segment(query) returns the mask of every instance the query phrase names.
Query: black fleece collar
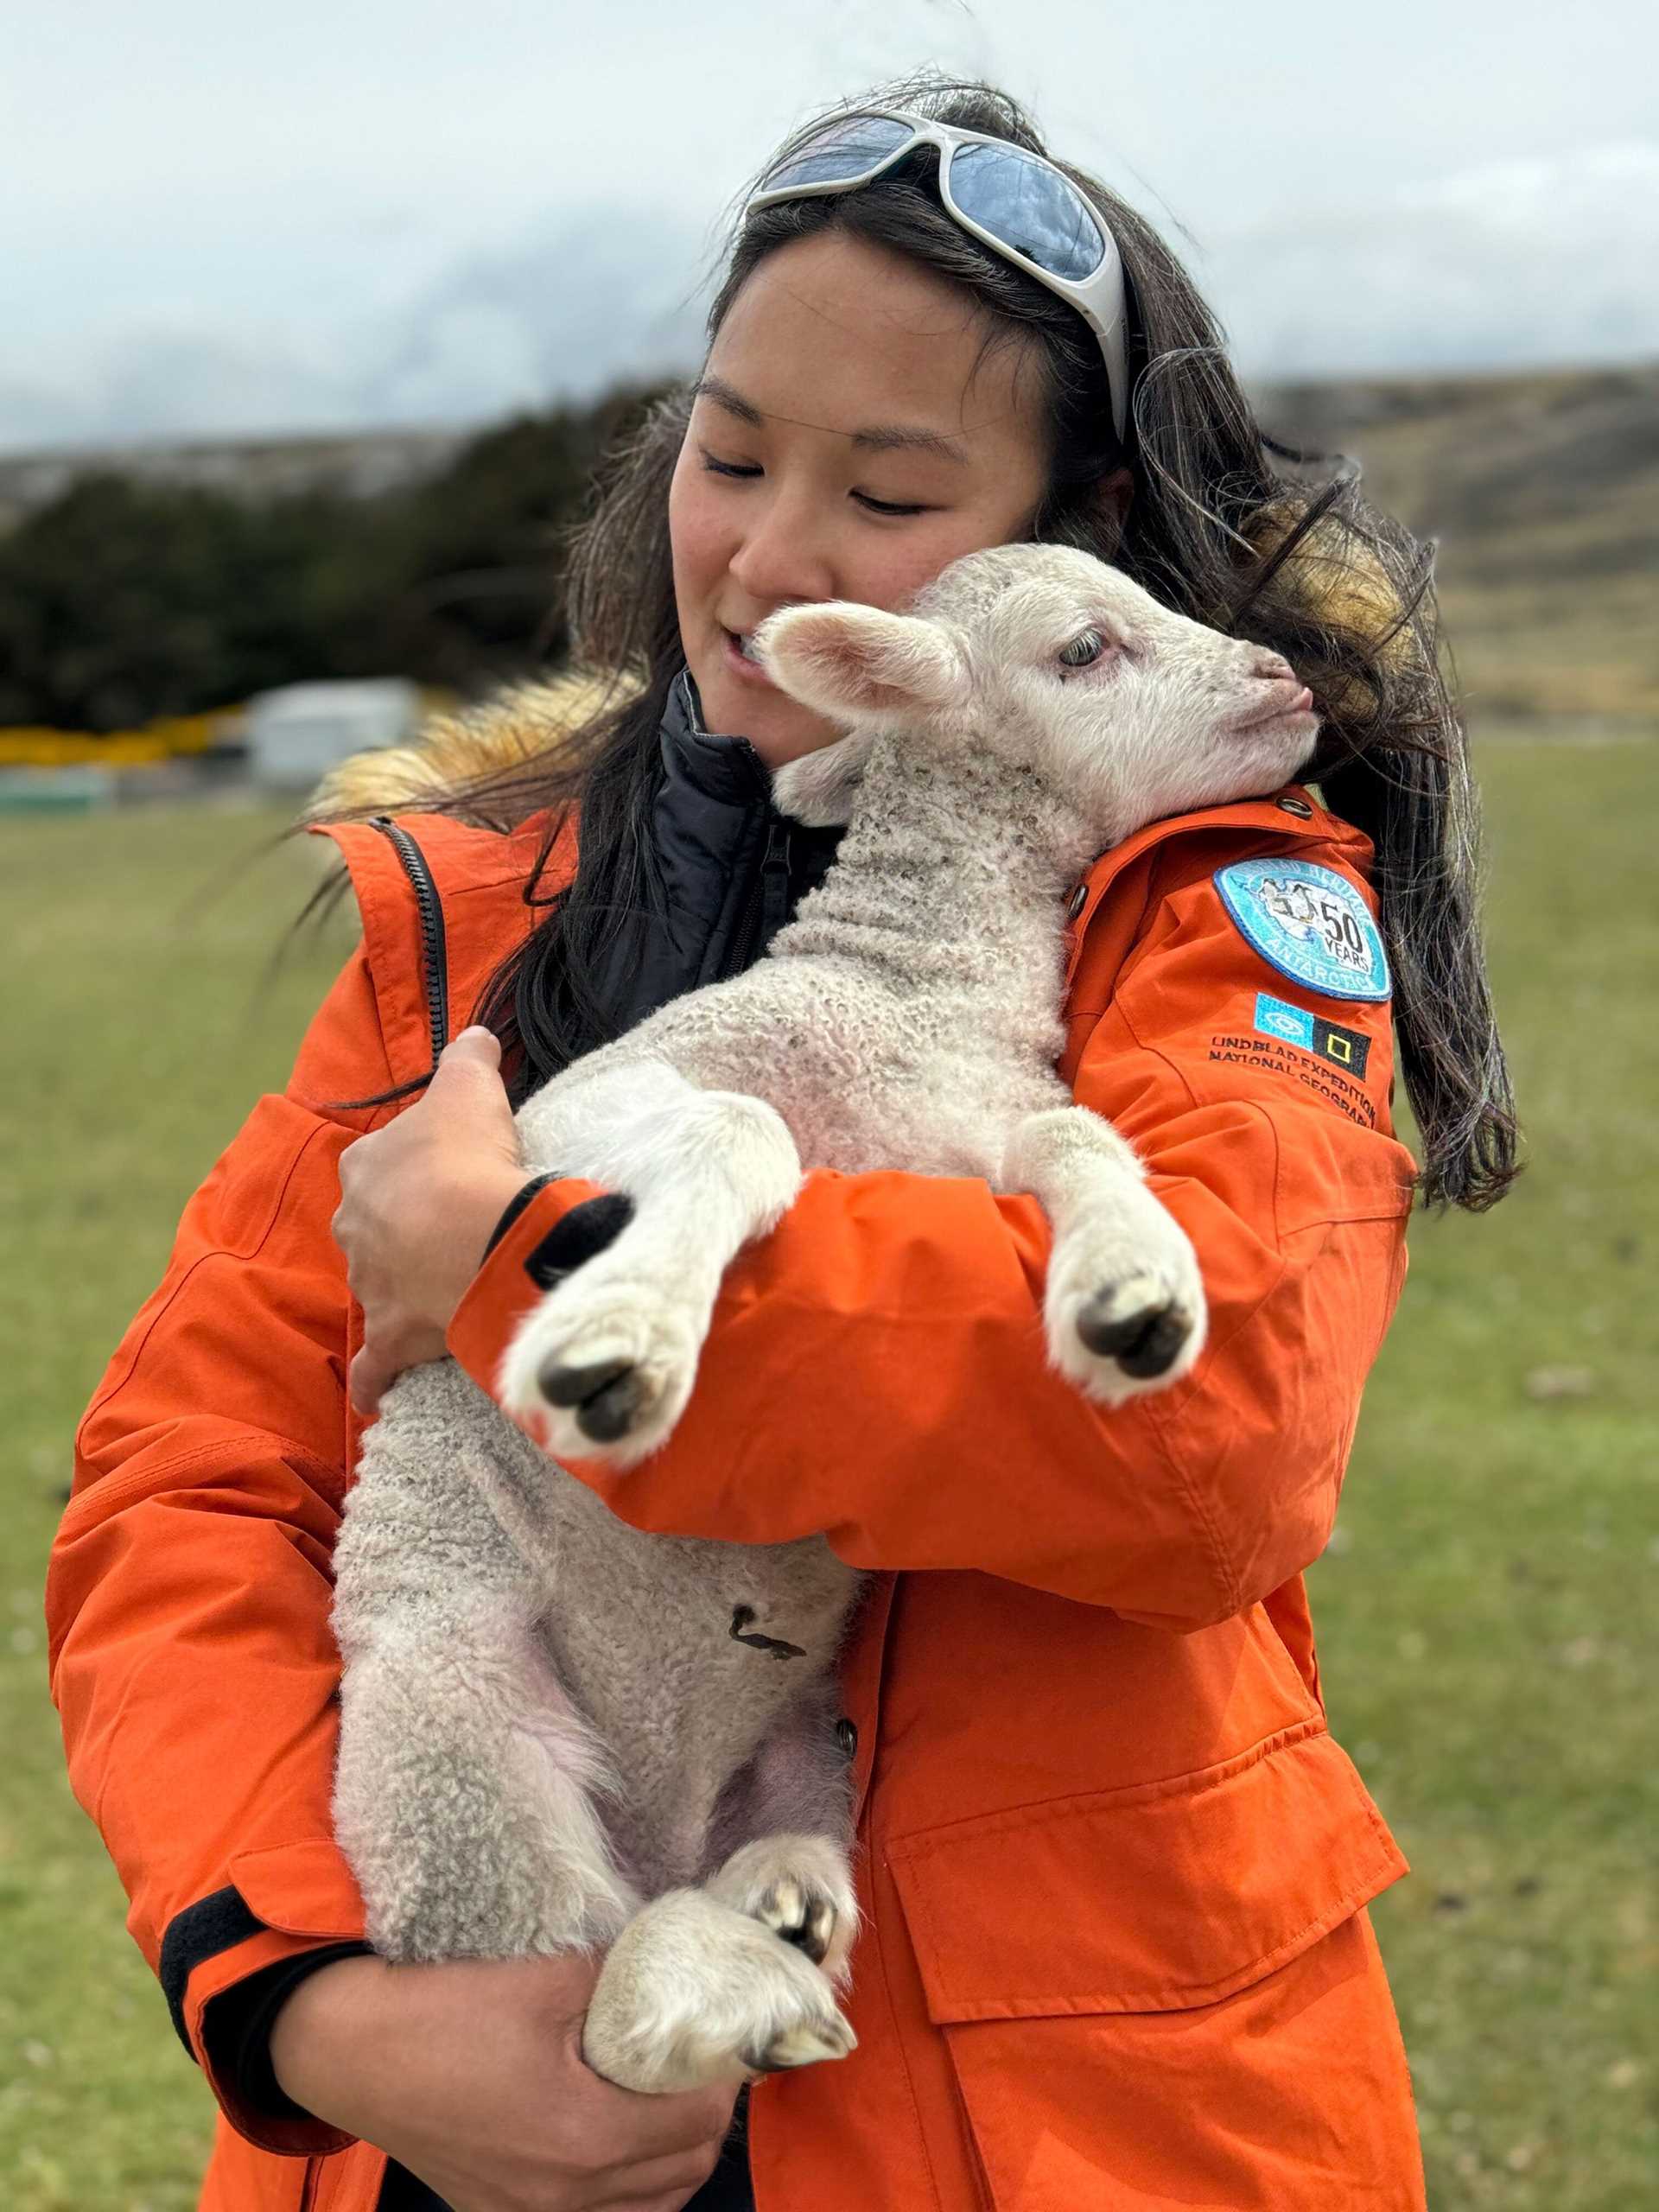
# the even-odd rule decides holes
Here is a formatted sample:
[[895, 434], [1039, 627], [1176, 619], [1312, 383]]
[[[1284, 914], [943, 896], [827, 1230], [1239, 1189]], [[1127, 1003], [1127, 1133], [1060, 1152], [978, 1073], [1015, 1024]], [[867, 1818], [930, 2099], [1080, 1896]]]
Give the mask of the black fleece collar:
[[686, 785], [713, 803], [743, 807], [770, 801], [771, 772], [748, 740], [711, 734], [702, 725], [700, 698], [689, 669], [683, 669], [671, 687], [661, 728], [662, 757], [668, 780]]
[[599, 965], [598, 984], [620, 1034], [671, 998], [745, 969], [757, 958], [807, 892], [822, 883], [841, 841], [840, 829], [810, 829], [780, 816], [772, 804], [770, 770], [747, 740], [709, 733], [702, 724], [700, 700], [688, 669], [671, 686], [662, 723], [658, 776], [651, 806], [652, 899], [628, 914]]

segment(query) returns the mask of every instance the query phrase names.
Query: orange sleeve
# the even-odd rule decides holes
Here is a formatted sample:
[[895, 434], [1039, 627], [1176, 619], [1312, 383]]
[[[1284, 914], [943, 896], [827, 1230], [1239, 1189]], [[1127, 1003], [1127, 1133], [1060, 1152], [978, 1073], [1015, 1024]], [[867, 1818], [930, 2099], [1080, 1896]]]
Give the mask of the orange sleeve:
[[[346, 968], [312, 1026], [288, 1094], [263, 1098], [187, 1208], [163, 1281], [129, 1327], [79, 1428], [73, 1489], [51, 1557], [46, 1598], [53, 1682], [75, 1794], [99, 1828], [130, 1899], [130, 1929], [163, 1986], [179, 2033], [203, 2063], [202, 2015], [209, 1999], [252, 1972], [321, 1942], [362, 1936], [362, 1903], [332, 1834], [331, 1804], [339, 1665], [330, 1627], [330, 1559], [345, 1488], [349, 1294], [328, 1223], [338, 1199], [338, 1156], [370, 1116], [333, 1119], [303, 1100], [371, 1094], [389, 1082], [361, 954]], [[314, 2153], [346, 2140], [320, 2123], [270, 2121], [237, 2110], [232, 2088], [208, 2076], [232, 2124], [266, 2149]]]
[[[1196, 1630], [1244, 1610], [1311, 1563], [1327, 1540], [1363, 1387], [1401, 1289], [1412, 1160], [1389, 1129], [1391, 1053], [1388, 1007], [1294, 995], [1350, 1037], [1347, 1072], [1255, 1030], [1256, 995], [1294, 993], [1237, 932], [1208, 878], [1157, 900], [1079, 1057], [1073, 1082], [1077, 1101], [1109, 1116], [1148, 1162], [1154, 1187], [1193, 1240], [1210, 1301], [1208, 1345], [1191, 1376], [1170, 1390], [1112, 1410], [1090, 1402], [1047, 1368], [1041, 1308], [1050, 1233], [1037, 1201], [970, 1179], [814, 1171], [786, 1218], [728, 1269], [689, 1409], [665, 1446], [626, 1473], [583, 1460], [571, 1467], [626, 1521], [646, 1529], [748, 1542], [778, 1542], [821, 1532], [847, 1562], [868, 1569], [978, 1568], [1173, 1630]], [[487, 1259], [454, 1319], [449, 1346], [484, 1389], [492, 1389], [517, 1323], [539, 1296], [526, 1263], [569, 1203], [570, 1186], [554, 1185], [534, 1199]]]

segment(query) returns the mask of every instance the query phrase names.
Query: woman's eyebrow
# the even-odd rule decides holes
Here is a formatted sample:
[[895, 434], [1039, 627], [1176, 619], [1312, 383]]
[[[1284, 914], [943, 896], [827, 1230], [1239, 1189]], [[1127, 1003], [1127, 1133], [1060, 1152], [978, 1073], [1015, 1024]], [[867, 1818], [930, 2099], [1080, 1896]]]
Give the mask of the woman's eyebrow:
[[[969, 456], [961, 442], [941, 433], [918, 426], [878, 425], [848, 433], [855, 448], [874, 451], [912, 450], [965, 465]], [[692, 397], [705, 397], [750, 427], [760, 428], [767, 418], [764, 412], [718, 375], [705, 372], [692, 386]]]

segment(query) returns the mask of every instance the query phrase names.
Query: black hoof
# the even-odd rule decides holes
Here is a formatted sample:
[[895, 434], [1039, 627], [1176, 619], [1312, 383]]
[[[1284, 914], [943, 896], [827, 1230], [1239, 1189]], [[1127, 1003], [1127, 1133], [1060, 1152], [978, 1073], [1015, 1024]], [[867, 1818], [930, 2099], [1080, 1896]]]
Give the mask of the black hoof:
[[551, 1358], [539, 1370], [538, 1382], [543, 1394], [551, 1404], [565, 1408], [583, 1405], [632, 1370], [632, 1363], [619, 1359], [579, 1367], [566, 1367]]
[[1088, 1349], [1100, 1356], [1112, 1357], [1132, 1378], [1150, 1379], [1167, 1371], [1191, 1333], [1192, 1320], [1174, 1305], [1143, 1308], [1113, 1319], [1110, 1313], [1112, 1292], [1099, 1292], [1077, 1315], [1078, 1334]]
[[765, 2075], [788, 2070], [784, 2063], [771, 2059], [763, 2054], [749, 2050], [740, 2053], [741, 2063], [748, 2072], [754, 2075]]
[[551, 1357], [539, 1371], [538, 1384], [549, 1402], [564, 1408], [577, 1408], [577, 1427], [595, 1443], [613, 1444], [627, 1433], [647, 1396], [647, 1387], [636, 1365], [625, 1360], [605, 1361], [581, 1367], [565, 1367]]
[[581, 1431], [596, 1443], [607, 1444], [618, 1441], [628, 1433], [648, 1399], [647, 1385], [637, 1369], [629, 1368], [582, 1404], [576, 1418]]
[[782, 1939], [800, 1950], [815, 1964], [822, 1966], [828, 1954], [835, 1931], [836, 1916], [833, 1909], [826, 1901], [810, 1905], [804, 1921], [776, 1929]]

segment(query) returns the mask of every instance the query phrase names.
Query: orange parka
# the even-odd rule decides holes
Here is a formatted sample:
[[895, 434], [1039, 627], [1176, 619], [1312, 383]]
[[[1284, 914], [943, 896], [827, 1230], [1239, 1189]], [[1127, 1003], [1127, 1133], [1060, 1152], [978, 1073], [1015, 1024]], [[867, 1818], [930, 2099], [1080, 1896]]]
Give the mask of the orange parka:
[[[688, 1412], [667, 1446], [627, 1475], [573, 1468], [632, 1524], [673, 1534], [772, 1544], [816, 1532], [875, 1580], [845, 1656], [842, 1683], [867, 1926], [853, 1964], [854, 2057], [761, 2081], [753, 2093], [749, 2140], [758, 2212], [1127, 2212], [1419, 2207], [1422, 2190], [1404, 2061], [1364, 1904], [1404, 1871], [1402, 1858], [1325, 1718], [1301, 1575], [1328, 1540], [1364, 1381], [1401, 1291], [1412, 1166], [1392, 1132], [1389, 1007], [1316, 995], [1273, 968], [1229, 912], [1217, 873], [1254, 856], [1313, 861], [1369, 893], [1367, 842], [1298, 790], [1152, 824], [1099, 860], [1072, 900], [1065, 1077], [1138, 1147], [1200, 1258], [1211, 1318], [1204, 1357], [1181, 1385], [1109, 1411], [1047, 1370], [1041, 1315], [1048, 1230], [1035, 1200], [969, 1179], [813, 1171], [786, 1219], [729, 1269]], [[213, 1995], [301, 1948], [361, 1935], [362, 1904], [329, 1821], [339, 1663], [329, 1630], [330, 1554], [359, 1445], [344, 1380], [361, 1327], [329, 1230], [341, 1151], [391, 1111], [338, 1106], [419, 1077], [432, 1063], [429, 931], [393, 839], [365, 825], [335, 829], [363, 914], [364, 939], [312, 1024], [286, 1092], [261, 1100], [188, 1209], [164, 1281], [127, 1332], [86, 1414], [48, 1591], [54, 1681], [76, 1793], [101, 1830], [132, 1900], [130, 1923], [196, 2057]], [[385, 2159], [318, 2124], [264, 2120], [214, 2081], [223, 2108], [205, 2212], [372, 2212]], [[442, 899], [451, 1026], [532, 918], [522, 899], [540, 825], [504, 836], [426, 814], [405, 818]], [[453, 1320], [450, 1349], [486, 1390], [534, 1289], [524, 1262], [588, 1185], [553, 1184], [532, 1200], [486, 1259]], [[1262, 1026], [1261, 995], [1315, 1018], [1313, 1047]]]

